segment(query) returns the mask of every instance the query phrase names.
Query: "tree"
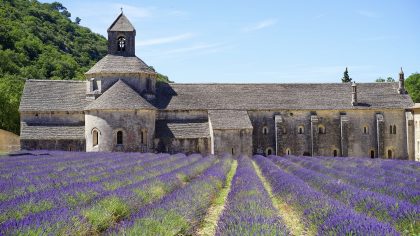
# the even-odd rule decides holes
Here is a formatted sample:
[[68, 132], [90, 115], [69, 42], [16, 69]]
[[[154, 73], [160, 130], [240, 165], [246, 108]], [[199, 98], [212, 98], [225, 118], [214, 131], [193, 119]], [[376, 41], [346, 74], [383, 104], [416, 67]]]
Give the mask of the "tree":
[[81, 18], [77, 17], [75, 19], [75, 23], [79, 25], [81, 20]]
[[71, 13], [69, 11], [65, 10], [64, 10], [60, 13], [63, 15], [69, 18], [71, 17]]
[[62, 5], [62, 4], [58, 2], [55, 2], [51, 3], [51, 8], [52, 8], [58, 11], [67, 10], [67, 8]]
[[386, 81], [384, 78], [380, 77], [379, 78], [374, 81], [377, 82], [395, 82], [395, 80], [391, 77], [387, 77]]
[[348, 83], [352, 81], [352, 80], [349, 76], [348, 72], [348, 68], [346, 66], [346, 69], [344, 73], [344, 75], [342, 79], [343, 84], [344, 83]]
[[405, 87], [408, 92], [413, 100], [414, 102], [419, 103], [420, 101], [420, 73], [415, 73], [411, 75], [405, 80]]
[[381, 77], [380, 77], [374, 81], [380, 83], [382, 82], [385, 82], [385, 79]]

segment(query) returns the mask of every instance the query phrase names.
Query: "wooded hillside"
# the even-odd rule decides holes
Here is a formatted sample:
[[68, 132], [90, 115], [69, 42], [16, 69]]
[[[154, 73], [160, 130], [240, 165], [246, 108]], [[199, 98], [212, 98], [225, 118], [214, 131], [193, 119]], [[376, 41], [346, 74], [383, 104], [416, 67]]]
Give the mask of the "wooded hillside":
[[[71, 13], [60, 3], [41, 3], [37, 1], [21, 0], [0, 0], [0, 102], [0, 128], [19, 134], [20, 126], [18, 108], [25, 79], [49, 79], [82, 80], [85, 72], [107, 53], [107, 39], [101, 35], [94, 33], [88, 28], [79, 25], [81, 19], [76, 16], [76, 23], [70, 20]], [[160, 75], [159, 80], [167, 82], [166, 76]]]

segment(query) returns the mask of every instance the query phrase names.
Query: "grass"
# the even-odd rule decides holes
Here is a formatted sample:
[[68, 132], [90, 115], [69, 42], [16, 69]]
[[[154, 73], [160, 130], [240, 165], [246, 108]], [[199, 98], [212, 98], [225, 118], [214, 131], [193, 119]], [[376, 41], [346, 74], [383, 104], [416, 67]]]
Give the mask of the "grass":
[[167, 212], [159, 210], [153, 214], [149, 217], [143, 218], [136, 221], [133, 227], [123, 233], [123, 235], [130, 236], [145, 235], [149, 236], [162, 235], [184, 235], [185, 231], [189, 225], [188, 221], [183, 217], [175, 212], [171, 211]]
[[148, 204], [161, 198], [166, 194], [167, 194], [169, 190], [167, 186], [163, 183], [158, 181], [157, 182], [152, 185], [154, 186], [143, 188], [145, 189], [137, 189], [133, 190], [133, 191], [141, 204]]
[[21, 219], [30, 214], [45, 211], [51, 209], [54, 205], [49, 201], [44, 200], [36, 203], [31, 202], [25, 203], [24, 203], [11, 211], [6, 212], [0, 214], [0, 223], [2, 223], [8, 219]]
[[197, 231], [197, 235], [204, 236], [214, 235], [216, 231], [217, 223], [222, 212], [224, 208], [226, 200], [231, 188], [231, 183], [234, 175], [235, 175], [238, 164], [236, 160], [232, 164], [231, 168], [227, 176], [225, 186], [219, 193], [217, 197], [214, 200], [211, 207], [208, 210], [203, 222], [201, 226]]
[[272, 189], [270, 185], [263, 175], [260, 169], [254, 161], [252, 162], [257, 174], [261, 180], [272, 201], [275, 208], [278, 209], [278, 212], [282, 219], [283, 219], [284, 223], [291, 233], [293, 235], [315, 235], [316, 233], [306, 228], [302, 221], [299, 213], [286, 203], [280, 198], [273, 195]]
[[128, 216], [130, 212], [127, 204], [117, 197], [114, 196], [103, 199], [89, 209], [83, 211], [83, 216], [91, 223], [94, 232], [101, 232], [105, 230], [113, 224], [117, 222], [123, 218]]

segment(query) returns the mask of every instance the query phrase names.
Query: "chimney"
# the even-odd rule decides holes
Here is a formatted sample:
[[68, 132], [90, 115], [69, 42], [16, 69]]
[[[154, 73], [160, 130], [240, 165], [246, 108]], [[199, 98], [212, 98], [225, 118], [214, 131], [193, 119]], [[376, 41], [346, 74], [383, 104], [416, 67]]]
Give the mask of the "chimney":
[[402, 68], [401, 66], [401, 70], [399, 74], [399, 82], [398, 93], [401, 94], [406, 94], [406, 91], [404, 85], [404, 73], [402, 69]]
[[352, 106], [357, 106], [358, 102], [357, 101], [357, 87], [356, 82], [353, 82], [352, 85]]

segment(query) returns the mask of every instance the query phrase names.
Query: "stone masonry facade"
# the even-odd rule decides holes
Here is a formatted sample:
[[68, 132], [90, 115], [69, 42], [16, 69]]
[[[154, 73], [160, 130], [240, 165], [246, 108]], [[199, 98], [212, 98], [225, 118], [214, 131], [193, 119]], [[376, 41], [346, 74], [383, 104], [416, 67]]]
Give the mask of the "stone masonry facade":
[[[401, 69], [399, 83], [386, 83], [286, 84], [176, 84], [156, 83], [157, 73], [135, 55], [135, 40], [136, 30], [122, 12], [108, 29], [108, 54], [86, 73], [86, 81], [66, 81], [30, 80], [26, 82], [20, 106], [21, 122], [21, 149], [42, 149], [99, 152], [119, 151], [220, 154], [225, 153], [236, 155], [245, 154], [323, 156], [355, 156], [376, 158], [415, 159], [415, 144], [420, 151], [420, 138], [415, 140], [415, 106], [404, 88], [404, 75]], [[420, 118], [416, 125], [420, 127]]]

